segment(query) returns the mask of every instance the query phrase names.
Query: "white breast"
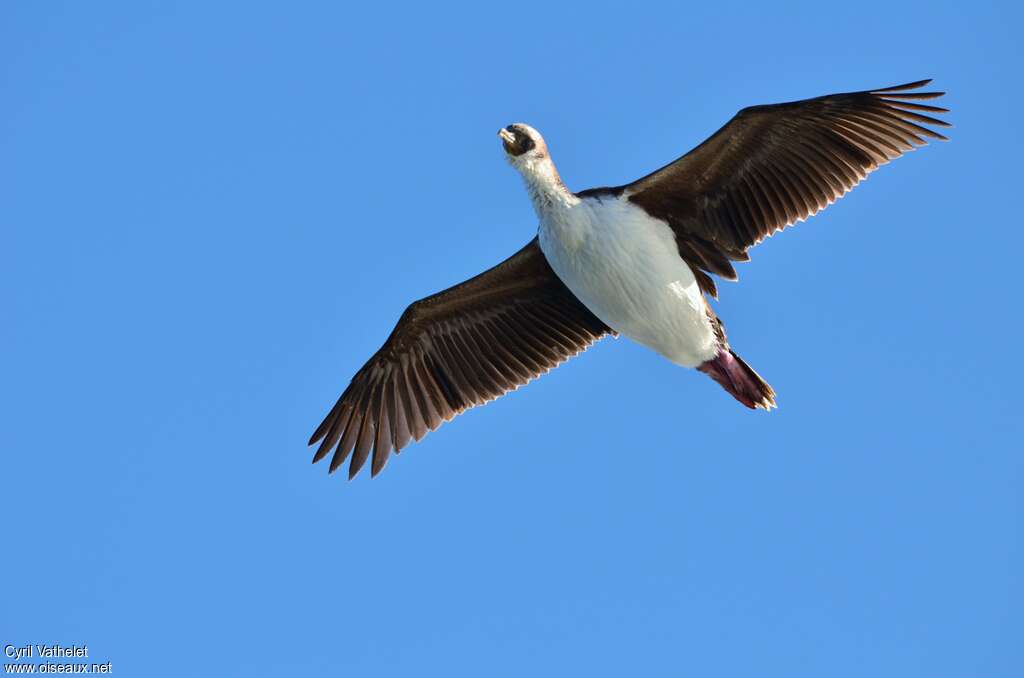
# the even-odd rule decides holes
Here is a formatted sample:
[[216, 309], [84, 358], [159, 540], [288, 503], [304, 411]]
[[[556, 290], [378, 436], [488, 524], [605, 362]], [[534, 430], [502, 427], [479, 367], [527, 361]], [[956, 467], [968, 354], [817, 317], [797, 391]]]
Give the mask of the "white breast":
[[689, 266], [679, 257], [673, 234], [667, 224], [648, 215], [641, 209], [625, 200], [607, 196], [603, 198], [589, 197], [541, 214], [539, 245], [556, 274], [591, 311], [611, 328], [659, 353], [677, 364], [694, 367], [716, 355], [717, 341], [706, 311], [705, 301]]

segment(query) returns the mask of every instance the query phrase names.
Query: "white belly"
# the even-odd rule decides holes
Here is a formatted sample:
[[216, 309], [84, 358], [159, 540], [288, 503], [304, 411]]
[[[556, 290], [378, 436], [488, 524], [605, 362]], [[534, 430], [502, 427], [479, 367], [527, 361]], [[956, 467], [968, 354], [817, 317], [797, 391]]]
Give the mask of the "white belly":
[[589, 198], [541, 217], [539, 244], [553, 270], [574, 294], [599, 318], [614, 330], [652, 349], [677, 364], [693, 367], [714, 357], [717, 351], [717, 341], [706, 311], [705, 301], [690, 268], [679, 256], [672, 231], [665, 223], [650, 217], [638, 207], [613, 197]]

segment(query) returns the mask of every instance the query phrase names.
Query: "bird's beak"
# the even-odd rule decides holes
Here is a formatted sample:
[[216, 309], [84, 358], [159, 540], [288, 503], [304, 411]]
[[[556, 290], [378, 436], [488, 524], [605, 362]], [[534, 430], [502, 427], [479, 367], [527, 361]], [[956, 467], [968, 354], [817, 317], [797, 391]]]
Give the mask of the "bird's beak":
[[515, 135], [510, 131], [506, 128], [503, 128], [498, 131], [498, 135], [503, 141], [506, 146], [506, 148], [514, 143], [515, 139]]

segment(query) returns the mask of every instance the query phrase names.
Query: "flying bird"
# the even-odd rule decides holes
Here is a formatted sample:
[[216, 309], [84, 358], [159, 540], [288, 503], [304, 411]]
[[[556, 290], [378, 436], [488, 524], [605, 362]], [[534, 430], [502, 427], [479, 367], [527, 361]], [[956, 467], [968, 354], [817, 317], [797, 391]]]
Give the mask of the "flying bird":
[[358, 371], [308, 443], [319, 444], [313, 463], [334, 451], [328, 470], [333, 473], [351, 454], [348, 475], [354, 478], [372, 453], [371, 476], [380, 472], [391, 455], [467, 409], [497, 398], [557, 366], [606, 335], [625, 335], [679, 365], [703, 371], [746, 407], [769, 409], [775, 406], [774, 390], [729, 346], [723, 324], [705, 299], [718, 296], [713, 275], [729, 280], [738, 278], [732, 263], [749, 260], [747, 250], [770, 235], [815, 214], [852, 189], [874, 169], [932, 139], [947, 139], [925, 125], [949, 127], [949, 123], [931, 116], [949, 110], [921, 103], [945, 93], [917, 91], [931, 80], [743, 109], [708, 139], [682, 157], [627, 185], [571, 192], [562, 181], [541, 135], [527, 124], [514, 123], [498, 131], [508, 162], [520, 173], [539, 220], [537, 236], [507, 260], [469, 280], [409, 305], [381, 349]]

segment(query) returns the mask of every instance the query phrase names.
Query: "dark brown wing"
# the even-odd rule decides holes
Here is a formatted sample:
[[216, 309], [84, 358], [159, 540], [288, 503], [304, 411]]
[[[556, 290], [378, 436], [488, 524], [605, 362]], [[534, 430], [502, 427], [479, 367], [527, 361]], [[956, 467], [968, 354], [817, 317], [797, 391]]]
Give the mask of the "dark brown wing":
[[549, 266], [535, 238], [520, 251], [492, 269], [447, 290], [410, 304], [382, 348], [361, 368], [309, 441], [311, 445], [323, 439], [313, 459], [314, 464], [334, 449], [329, 471], [337, 469], [353, 449], [348, 478], [355, 477], [373, 450], [371, 474], [375, 476], [384, 466], [393, 448], [396, 452], [465, 410], [494, 399], [544, 373], [590, 346], [610, 330], [565, 287]]
[[788, 103], [750, 107], [740, 111], [730, 122], [685, 156], [628, 186], [602, 190], [622, 193], [653, 216], [667, 221], [676, 233], [681, 256], [693, 266], [734, 280], [737, 276], [730, 261], [747, 261], [746, 250], [771, 234], [817, 213], [854, 187], [877, 167], [926, 142], [925, 137], [946, 140], [944, 136], [920, 124], [949, 127], [948, 123], [923, 113], [945, 113], [947, 109], [914, 102], [939, 97], [943, 92], [908, 92], [931, 82], [926, 80], [876, 90], [837, 94]]

